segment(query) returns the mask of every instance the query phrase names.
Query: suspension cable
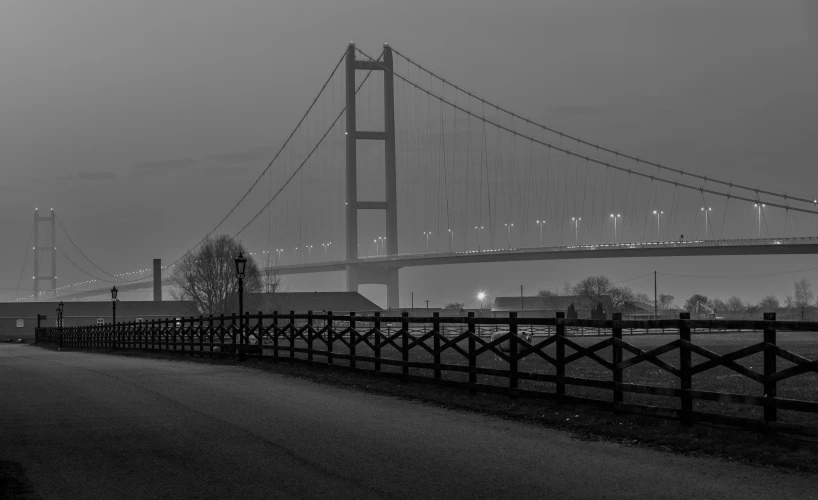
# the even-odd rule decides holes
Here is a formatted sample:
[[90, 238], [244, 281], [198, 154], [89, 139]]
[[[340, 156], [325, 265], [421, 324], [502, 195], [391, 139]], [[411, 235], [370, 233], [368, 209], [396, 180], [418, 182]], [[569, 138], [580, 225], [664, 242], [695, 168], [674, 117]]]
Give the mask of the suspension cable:
[[[727, 197], [725, 193], [701, 186], [696, 186], [689, 184], [673, 181], [623, 167], [601, 160], [580, 154], [566, 148], [541, 140], [532, 137], [528, 137], [521, 133], [488, 118], [482, 118], [471, 112], [425, 89], [418, 87], [423, 92], [465, 113], [480, 119], [492, 125], [509, 133], [520, 136], [542, 145], [564, 153], [567, 155], [582, 159], [602, 166], [606, 166], [641, 177], [652, 179], [669, 184], [674, 184], [695, 191], [712, 194], [723, 197]], [[772, 202], [764, 201], [765, 204], [779, 208], [788, 209], [805, 213], [818, 214], [818, 210], [810, 210]], [[385, 71], [391, 71], [393, 75], [410, 84], [415, 85], [405, 78], [391, 70], [356, 47], [356, 51], [377, 64]], [[757, 203], [758, 199], [749, 198], [744, 196], [732, 195], [733, 198], [748, 202]], [[762, 193], [761, 189], [751, 188], [755, 193]], [[777, 193], [764, 193], [778, 196]], [[732, 187], [741, 187], [733, 183]], [[798, 199], [790, 196], [787, 199]], [[643, 160], [633, 158], [637, 161]]]
[[392, 51], [399, 55], [419, 68], [458, 90], [476, 99], [500, 110], [514, 118], [576, 142], [614, 155], [661, 169], [711, 182], [778, 197], [813, 204], [817, 204], [815, 199], [795, 197], [772, 191], [768, 191], [741, 185], [726, 181], [685, 171], [681, 169], [671, 167], [614, 150], [593, 142], [587, 141], [552, 127], [534, 121], [497, 105], [472, 93], [431, 71], [392, 47]]

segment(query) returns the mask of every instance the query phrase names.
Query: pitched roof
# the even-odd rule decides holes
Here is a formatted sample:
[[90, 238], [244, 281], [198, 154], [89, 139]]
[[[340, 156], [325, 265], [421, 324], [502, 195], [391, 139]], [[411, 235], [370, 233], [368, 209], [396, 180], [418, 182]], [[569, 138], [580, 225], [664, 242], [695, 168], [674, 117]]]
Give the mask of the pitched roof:
[[[566, 311], [572, 303], [576, 309], [593, 309], [596, 305], [593, 301], [585, 297], [579, 296], [530, 296], [528, 297], [522, 297], [522, 309], [530, 311], [543, 310]], [[521, 297], [496, 297], [491, 311], [519, 311], [521, 308]], [[606, 296], [602, 306], [609, 310], [610, 299]]]
[[365, 311], [381, 311], [381, 308], [357, 292], [278, 292], [273, 295], [269, 304], [264, 293], [251, 293], [246, 295], [245, 302], [245, 309], [252, 312], [260, 310], [267, 314], [275, 311], [282, 312], [296, 311], [301, 312], [311, 311], [315, 312], [330, 311], [336, 312]]
[[[134, 316], [179, 317], [183, 316], [198, 315], [194, 302], [184, 301], [117, 301], [117, 317], [124, 318]], [[50, 318], [56, 317], [57, 302], [0, 302], [0, 317], [36, 318], [39, 313]], [[63, 314], [65, 318], [74, 317], [109, 317], [112, 313], [112, 306], [111, 301], [70, 301], [64, 303]]]
[[638, 310], [642, 311], [651, 312], [655, 311], [653, 306], [643, 302], [637, 301], [626, 301], [624, 307], [625, 310], [632, 311]]

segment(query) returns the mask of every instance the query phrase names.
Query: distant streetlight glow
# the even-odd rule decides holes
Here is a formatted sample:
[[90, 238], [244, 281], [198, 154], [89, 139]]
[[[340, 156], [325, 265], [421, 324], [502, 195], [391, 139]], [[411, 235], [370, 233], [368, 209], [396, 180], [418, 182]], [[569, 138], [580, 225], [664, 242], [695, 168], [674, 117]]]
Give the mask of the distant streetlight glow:
[[661, 240], [660, 233], [660, 217], [665, 212], [661, 211], [653, 210], [653, 214], [656, 216], [657, 224], [657, 241]]
[[612, 213], [610, 216], [614, 223], [614, 234], [613, 241], [615, 242], [617, 239], [617, 220], [621, 218], [621, 214], [616, 214], [616, 215]]
[[701, 210], [705, 215], [705, 239], [709, 238], [708, 237], [709, 217], [709, 212], [713, 210], [712, 209], [711, 207], [702, 207]]
[[759, 204], [757, 203], [753, 205], [758, 209], [758, 238], [761, 238], [761, 224], [762, 208], [766, 207], [766, 205], [764, 204]]

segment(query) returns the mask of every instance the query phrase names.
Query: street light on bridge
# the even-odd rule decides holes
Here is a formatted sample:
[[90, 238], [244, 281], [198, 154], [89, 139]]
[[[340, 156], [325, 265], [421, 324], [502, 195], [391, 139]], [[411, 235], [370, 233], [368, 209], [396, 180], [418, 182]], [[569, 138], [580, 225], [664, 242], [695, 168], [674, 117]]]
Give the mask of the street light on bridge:
[[761, 222], [762, 208], [766, 207], [766, 205], [764, 204], [759, 204], [757, 203], [753, 205], [758, 209], [758, 237], [760, 240], [761, 236]]
[[509, 250], [511, 248], [510, 241], [511, 229], [513, 228], [514, 224], [512, 223], [507, 223], [503, 225], [507, 228], [508, 238], [508, 246]]
[[429, 236], [433, 233], [430, 231], [424, 231], [423, 233], [426, 238], [426, 248], [428, 251], [429, 247]]
[[656, 216], [657, 222], [657, 241], [661, 240], [660, 233], [660, 217], [665, 212], [661, 211], [653, 210], [653, 214]]
[[578, 227], [580, 220], [581, 222], [581, 217], [577, 218], [573, 217], [570, 219], [574, 222], [575, 228], [575, 245], [578, 245]]
[[484, 228], [484, 226], [475, 226], [474, 228], [477, 232], [477, 239], [478, 253], [480, 250], [480, 234], [481, 232]]
[[700, 210], [704, 212], [706, 221], [705, 222], [705, 239], [709, 238], [708, 237], [709, 217], [709, 212], [713, 210], [712, 209], [711, 207], [702, 207]]
[[449, 237], [449, 248], [450, 252], [453, 251], [453, 242], [454, 232], [452, 229], [448, 229]]
[[616, 215], [612, 213], [610, 216], [614, 223], [614, 234], [613, 241], [615, 242], [617, 239], [617, 220], [621, 218], [621, 214], [616, 214]]
[[539, 227], [540, 233], [540, 246], [542, 246], [543, 240], [543, 227], [546, 223], [546, 221], [544, 220], [537, 220], [536, 222]]

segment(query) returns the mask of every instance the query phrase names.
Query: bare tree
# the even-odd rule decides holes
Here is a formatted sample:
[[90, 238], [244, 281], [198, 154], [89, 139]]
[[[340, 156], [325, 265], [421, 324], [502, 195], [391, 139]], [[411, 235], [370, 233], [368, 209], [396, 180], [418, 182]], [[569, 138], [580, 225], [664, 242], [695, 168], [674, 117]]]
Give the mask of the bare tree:
[[675, 297], [671, 295], [667, 294], [659, 294], [658, 299], [658, 305], [660, 310], [666, 310], [671, 308]]
[[696, 310], [696, 307], [699, 302], [706, 304], [708, 303], [708, 297], [701, 294], [694, 294], [686, 301], [684, 306], [685, 310], [692, 312]]
[[605, 298], [609, 298], [611, 302], [612, 311], [620, 311], [626, 302], [634, 300], [635, 295], [632, 289], [626, 286], [622, 287], [615, 287], [607, 276], [592, 276], [584, 279], [577, 283], [573, 288], [573, 294], [588, 299], [595, 305], [602, 304]]
[[[242, 245], [234, 241], [227, 235], [206, 239], [198, 249], [187, 254], [175, 267], [169, 280], [173, 287], [171, 294], [175, 299], [193, 301], [201, 313], [218, 315], [237, 311], [238, 301], [238, 283], [236, 275], [235, 258], [241, 253], [248, 254]], [[252, 258], [248, 258], [245, 269], [244, 292], [259, 292], [262, 288], [262, 281], [258, 266]]]
[[805, 278], [803, 278], [795, 283], [795, 305], [800, 308], [809, 307], [814, 299], [814, 294], [811, 288], [811, 283]]
[[278, 302], [279, 293], [283, 291], [281, 279], [276, 270], [271, 264], [270, 254], [268, 253], [264, 264], [264, 268], [260, 270], [260, 278], [261, 284], [260, 291], [260, 301], [259, 306], [263, 312], [268, 313], [272, 311], [279, 310], [281, 306]]
[[650, 305], [653, 305], [653, 299], [647, 294], [643, 292], [638, 292], [634, 294], [634, 300], [640, 302]]
[[795, 302], [792, 296], [788, 295], [789, 296], [786, 296], [784, 301], [784, 305], [787, 309], [787, 313], [789, 314], [792, 307], [793, 308], [795, 304]]
[[554, 297], [558, 295], [556, 292], [549, 290], [545, 289], [541, 289], [543, 290], [539, 290], [537, 295], [540, 297], [546, 297], [546, 298], [550, 297]]
[[605, 276], [590, 276], [578, 282], [573, 288], [573, 294], [588, 299], [595, 305], [602, 303], [604, 297], [610, 295], [610, 291], [613, 286], [609, 278]]
[[735, 295], [728, 298], [726, 305], [727, 310], [732, 314], [739, 313], [746, 309], [746, 305], [742, 299]]
[[451, 302], [453, 303], [446, 304], [443, 309], [454, 310], [458, 310], [462, 312], [465, 308], [464, 303], [456, 302]]
[[780, 307], [779, 301], [776, 297], [772, 295], [768, 295], [760, 300], [758, 307], [765, 310], [770, 311], [774, 311]]

